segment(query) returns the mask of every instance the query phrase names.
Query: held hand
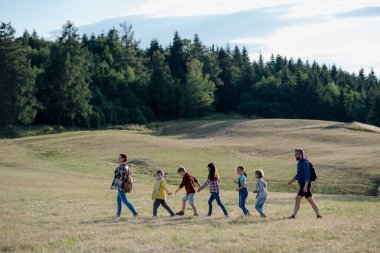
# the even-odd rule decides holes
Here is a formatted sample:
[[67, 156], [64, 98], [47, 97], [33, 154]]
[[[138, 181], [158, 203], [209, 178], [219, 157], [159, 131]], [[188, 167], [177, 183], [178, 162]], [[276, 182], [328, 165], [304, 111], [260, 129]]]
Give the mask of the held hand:
[[178, 192], [178, 190], [176, 190], [174, 194], [176, 195]]
[[256, 189], [255, 191], [254, 189], [253, 193], [257, 193]]
[[197, 191], [198, 192], [200, 192], [201, 191], [200, 187]]

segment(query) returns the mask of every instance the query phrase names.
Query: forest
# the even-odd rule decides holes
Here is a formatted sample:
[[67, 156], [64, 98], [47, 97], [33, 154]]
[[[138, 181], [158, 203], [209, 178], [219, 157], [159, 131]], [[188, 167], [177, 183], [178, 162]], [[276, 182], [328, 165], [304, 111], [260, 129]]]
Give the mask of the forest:
[[258, 59], [250, 59], [246, 47], [205, 45], [196, 33], [192, 39], [183, 38], [175, 31], [172, 41], [169, 45], [162, 45], [155, 39], [151, 40], [149, 47], [144, 49], [136, 38], [131, 24], [123, 23], [105, 33], [80, 35], [73, 22], [68, 21], [62, 28], [61, 36], [54, 41], [47, 40], [33, 32], [24, 31], [22, 36], [16, 37], [16, 32], [10, 23], [0, 23], [0, 127], [31, 125], [55, 125], [68, 127], [101, 128], [107, 126], [127, 124], [146, 124], [150, 122], [178, 119], [198, 118], [217, 113], [242, 115], [243, 117], [316, 119], [346, 122], [358, 121], [380, 126], [380, 81], [373, 70], [366, 73], [362, 68], [357, 73], [350, 73], [336, 66], [273, 55], [268, 59], [263, 59], [261, 53]]

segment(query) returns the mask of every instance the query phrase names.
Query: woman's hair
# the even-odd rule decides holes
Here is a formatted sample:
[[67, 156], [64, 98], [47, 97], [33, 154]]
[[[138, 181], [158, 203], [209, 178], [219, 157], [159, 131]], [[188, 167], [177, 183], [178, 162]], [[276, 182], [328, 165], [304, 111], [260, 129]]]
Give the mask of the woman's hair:
[[245, 173], [242, 174], [246, 177], [247, 177], [247, 174], [245, 169], [243, 165], [238, 165], [237, 168]]
[[128, 160], [128, 156], [125, 154], [120, 154], [120, 156], [123, 160], [123, 162], [127, 162]]
[[161, 174], [163, 177], [164, 175], [164, 171], [162, 170], [157, 170], [156, 175]]
[[177, 173], [182, 173], [180, 172], [186, 173], [186, 169], [182, 166], [181, 166], [177, 169]]
[[255, 172], [255, 173], [258, 177], [259, 178], [263, 178], [264, 177], [264, 173], [262, 169], [257, 169]]
[[211, 180], [219, 180], [220, 178], [218, 171], [214, 163], [210, 163], [208, 164], [209, 172], [208, 178]]

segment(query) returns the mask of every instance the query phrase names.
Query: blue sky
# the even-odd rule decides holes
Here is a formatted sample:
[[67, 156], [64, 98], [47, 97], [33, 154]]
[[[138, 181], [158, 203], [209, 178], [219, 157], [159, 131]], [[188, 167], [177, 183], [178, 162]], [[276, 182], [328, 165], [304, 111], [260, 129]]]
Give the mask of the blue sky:
[[192, 38], [194, 33], [198, 33], [205, 44], [215, 43], [219, 45], [238, 45], [247, 47], [251, 57], [256, 59], [260, 52], [268, 59], [271, 53], [284, 55], [288, 57], [298, 57], [330, 65], [334, 63], [349, 71], [356, 72], [362, 67], [368, 72], [372, 67], [379, 76], [380, 72], [380, 0], [248, 0], [137, 0], [0, 0], [0, 20], [4, 22], [10, 21], [20, 35], [24, 29], [32, 30], [36, 29], [39, 34], [53, 39], [64, 22], [71, 19], [79, 27], [79, 31], [88, 33], [106, 31], [113, 26], [117, 27], [118, 23], [125, 21], [132, 24], [136, 32], [136, 37], [141, 40], [141, 46], [147, 46], [151, 38], [158, 38], [165, 46], [171, 41], [173, 32], [177, 29], [183, 37]]

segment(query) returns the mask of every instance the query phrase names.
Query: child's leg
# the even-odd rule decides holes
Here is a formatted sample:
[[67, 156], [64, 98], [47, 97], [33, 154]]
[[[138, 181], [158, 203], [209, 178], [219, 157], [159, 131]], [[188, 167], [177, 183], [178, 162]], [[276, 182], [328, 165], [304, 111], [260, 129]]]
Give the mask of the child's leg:
[[244, 215], [249, 215], [249, 212], [245, 205], [246, 205], [246, 200], [248, 196], [249, 195], [245, 192], [241, 192], [239, 195], [239, 206], [243, 211]]
[[174, 213], [171, 209], [167, 204], [166, 201], [162, 200], [161, 203], [161, 204], [172, 216]]
[[209, 216], [213, 215], [212, 214], [212, 202], [213, 202], [215, 198], [214, 193], [211, 193], [210, 197], [208, 201], [209, 208], [208, 215]]
[[156, 199], [155, 198], [153, 205], [153, 216], [156, 216], [157, 214], [157, 210], [160, 205], [160, 201]]
[[215, 195], [215, 199], [217, 203], [221, 208], [225, 216], [226, 215], [227, 217], [228, 213], [227, 210], [225, 208], [220, 199], [219, 193], [214, 193]]
[[190, 193], [188, 197], [189, 197], [189, 203], [192, 207], [194, 214], [194, 215], [198, 215], [197, 210], [197, 208], [195, 204], [195, 193]]
[[121, 199], [121, 200], [128, 208], [133, 214], [135, 216], [137, 216], [138, 215], [131, 203], [128, 201], [126, 195], [124, 191], [119, 191], [119, 195]]
[[265, 198], [260, 198], [256, 200], [255, 209], [259, 212], [260, 216], [265, 216], [265, 214], [262, 209], [265, 201]]
[[185, 212], [186, 204], [187, 199], [188, 201], [188, 196], [185, 194], [182, 200], [182, 212]]
[[117, 199], [117, 217], [120, 217], [122, 209], [122, 205], [120, 195], [118, 190]]

